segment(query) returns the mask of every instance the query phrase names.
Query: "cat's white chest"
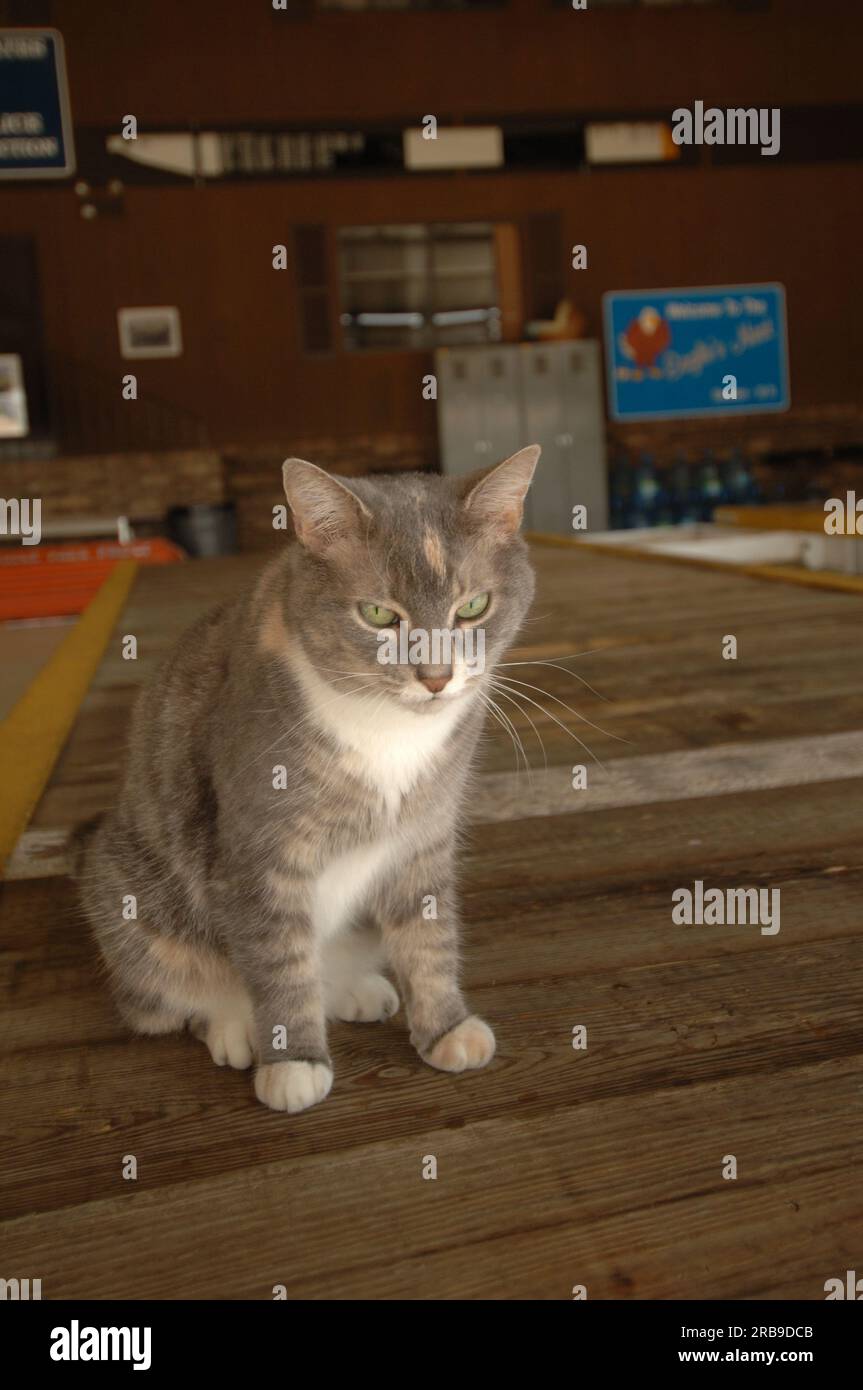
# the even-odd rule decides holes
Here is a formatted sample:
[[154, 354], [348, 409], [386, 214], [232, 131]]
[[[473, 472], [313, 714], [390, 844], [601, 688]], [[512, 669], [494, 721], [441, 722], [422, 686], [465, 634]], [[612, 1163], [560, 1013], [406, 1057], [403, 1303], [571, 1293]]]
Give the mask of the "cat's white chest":
[[397, 863], [406, 848], [396, 823], [402, 800], [432, 763], [452, 726], [443, 711], [440, 717], [425, 719], [409, 716], [402, 722], [398, 711], [383, 730], [360, 717], [356, 721], [345, 720], [334, 733], [342, 747], [344, 759], [351, 772], [369, 785], [371, 795], [377, 794], [392, 828], [379, 839], [349, 851], [329, 862], [316, 880], [313, 892], [312, 917], [319, 940], [325, 940], [344, 928], [370, 894], [376, 881]]
[[376, 692], [336, 693], [318, 677], [308, 663], [303, 661], [298, 664], [298, 673], [310, 704], [312, 719], [330, 735], [340, 749], [346, 767], [381, 797], [385, 808], [393, 816], [398, 813], [403, 798], [426, 771], [430, 772], [460, 717], [459, 701], [447, 702], [434, 710], [420, 714], [389, 701], [382, 702]]
[[330, 861], [316, 879], [313, 890], [311, 916], [318, 940], [325, 941], [347, 926], [356, 912], [368, 897], [375, 882], [397, 857], [400, 846], [395, 836], [391, 838], [358, 847]]
[[458, 712], [455, 707], [423, 717], [409, 711], [389, 710], [384, 719], [377, 713], [365, 707], [351, 713], [339, 730], [341, 744], [350, 750], [350, 762], [354, 771], [379, 793], [391, 815], [398, 814], [403, 797], [415, 786], [424, 773], [432, 771], [434, 763], [452, 731]]
[[395, 865], [406, 850], [396, 822], [404, 798], [426, 772], [430, 772], [461, 715], [456, 701], [421, 716], [390, 701], [383, 704], [377, 694], [334, 693], [333, 687], [324, 683], [304, 660], [295, 666], [310, 704], [310, 718], [329, 734], [339, 749], [343, 768], [368, 786], [370, 797], [376, 797], [391, 829], [383, 831], [380, 838], [336, 856], [323, 867], [313, 886], [312, 917], [318, 939], [325, 941], [344, 928], [369, 897], [377, 880]]

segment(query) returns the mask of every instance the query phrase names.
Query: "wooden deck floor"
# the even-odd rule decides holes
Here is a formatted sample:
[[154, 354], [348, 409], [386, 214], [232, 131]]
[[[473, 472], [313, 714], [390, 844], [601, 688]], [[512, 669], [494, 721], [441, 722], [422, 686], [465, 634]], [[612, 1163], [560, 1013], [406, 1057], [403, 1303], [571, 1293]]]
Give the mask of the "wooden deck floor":
[[[544, 738], [548, 770], [528, 721], [510, 709], [535, 769], [516, 778], [512, 745], [492, 727], [463, 865], [468, 990], [498, 1034], [499, 1054], [487, 1072], [452, 1078], [422, 1066], [407, 1042], [401, 1015], [385, 1026], [334, 1025], [335, 1090], [325, 1104], [295, 1118], [268, 1113], [254, 1101], [248, 1075], [219, 1070], [191, 1037], [130, 1041], [114, 1014], [62, 865], [62, 839], [71, 824], [109, 802], [135, 687], [188, 620], [254, 568], [247, 559], [141, 572], [117, 632], [138, 635], [140, 661], [124, 662], [114, 640], [2, 891], [1, 1275], [43, 1278], [43, 1297], [268, 1298], [280, 1283], [291, 1298], [568, 1299], [583, 1284], [590, 1298], [824, 1298], [824, 1280], [860, 1268], [863, 1207], [859, 1176], [863, 1097], [861, 790], [863, 786], [863, 649], [860, 598], [714, 573], [543, 547], [535, 552], [541, 587], [517, 661], [591, 652], [572, 665], [606, 700], [552, 666], [508, 668], [627, 742], [606, 737], [536, 691], [527, 691], [591, 747], [606, 769], [598, 769], [564, 730], [528, 707]], [[698, 879], [710, 886], [780, 888], [781, 931], [768, 937], [755, 926], [675, 926], [670, 894]], [[588, 791], [571, 789], [571, 766], [588, 763]], [[721, 659], [724, 635], [737, 636], [738, 660]], [[137, 1181], [123, 1180], [125, 1156], [137, 1157]], [[587, 1050], [572, 1049], [575, 1026], [587, 1027]], [[737, 1180], [722, 1178], [726, 1155], [737, 1158]], [[422, 1177], [428, 1155], [437, 1158], [437, 1179]]]

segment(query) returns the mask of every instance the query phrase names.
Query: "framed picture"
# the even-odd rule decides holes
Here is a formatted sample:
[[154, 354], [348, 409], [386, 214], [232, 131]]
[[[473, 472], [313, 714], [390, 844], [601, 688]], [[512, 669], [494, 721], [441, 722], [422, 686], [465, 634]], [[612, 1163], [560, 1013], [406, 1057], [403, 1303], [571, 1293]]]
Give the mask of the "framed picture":
[[29, 425], [26, 394], [23, 376], [21, 357], [16, 354], [0, 354], [0, 438], [24, 437], [29, 433]]
[[182, 345], [179, 308], [172, 306], [125, 308], [118, 310], [118, 325], [121, 355], [126, 359], [147, 358], [168, 358], [182, 355]]

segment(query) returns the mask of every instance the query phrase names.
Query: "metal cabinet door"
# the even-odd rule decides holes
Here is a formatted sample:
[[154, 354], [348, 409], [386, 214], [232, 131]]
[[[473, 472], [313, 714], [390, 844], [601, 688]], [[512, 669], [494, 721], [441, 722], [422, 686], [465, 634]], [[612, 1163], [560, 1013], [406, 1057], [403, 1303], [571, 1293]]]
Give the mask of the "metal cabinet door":
[[556, 344], [523, 344], [519, 348], [524, 403], [525, 443], [538, 443], [543, 449], [531, 489], [530, 526], [535, 531], [556, 534], [569, 534], [571, 526], [571, 462], [569, 452], [563, 447], [561, 364]]
[[[531, 441], [525, 436], [523, 400], [519, 349], [517, 345], [503, 345], [482, 349], [484, 380], [484, 438], [477, 460], [477, 467], [491, 466], [508, 458]], [[531, 499], [528, 493], [524, 510], [523, 530], [531, 529]]]
[[482, 463], [481, 452], [476, 444], [484, 439], [484, 408], [483, 375], [475, 350], [441, 349], [435, 353], [435, 373], [437, 380], [438, 402], [437, 409], [442, 471], [447, 474], [461, 475], [470, 472]]
[[506, 459], [529, 441], [522, 439], [522, 397], [518, 346], [503, 345], [480, 349], [478, 353], [482, 363], [483, 397], [483, 444], [476, 466], [491, 465]]
[[468, 349], [440, 349], [436, 355], [436, 373], [438, 381], [438, 416], [443, 473], [460, 475], [501, 462], [524, 444], [518, 347], [504, 345]]
[[600, 352], [598, 343], [585, 341], [557, 344], [562, 405], [560, 446], [567, 460], [570, 478], [571, 505], [582, 504], [586, 506], [588, 531], [606, 530], [608, 519], [608, 490]]

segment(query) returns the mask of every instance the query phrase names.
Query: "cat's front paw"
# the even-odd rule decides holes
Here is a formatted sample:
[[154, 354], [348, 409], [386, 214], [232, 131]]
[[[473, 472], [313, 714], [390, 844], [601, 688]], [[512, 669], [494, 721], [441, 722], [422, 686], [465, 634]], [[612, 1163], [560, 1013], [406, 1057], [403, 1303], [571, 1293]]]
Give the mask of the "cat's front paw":
[[484, 1067], [493, 1057], [495, 1050], [495, 1037], [490, 1027], [478, 1016], [470, 1016], [441, 1037], [423, 1058], [432, 1066], [445, 1071], [456, 1073], [468, 1069]]
[[399, 998], [392, 984], [382, 974], [370, 973], [343, 984], [331, 987], [326, 994], [326, 1012], [328, 1017], [351, 1022], [383, 1021], [394, 1015], [399, 1007]]
[[322, 1101], [329, 1093], [333, 1080], [333, 1072], [327, 1064], [319, 1062], [299, 1061], [287, 1061], [259, 1066], [256, 1072], [254, 1085], [257, 1098], [269, 1108], [290, 1113], [297, 1113]]

